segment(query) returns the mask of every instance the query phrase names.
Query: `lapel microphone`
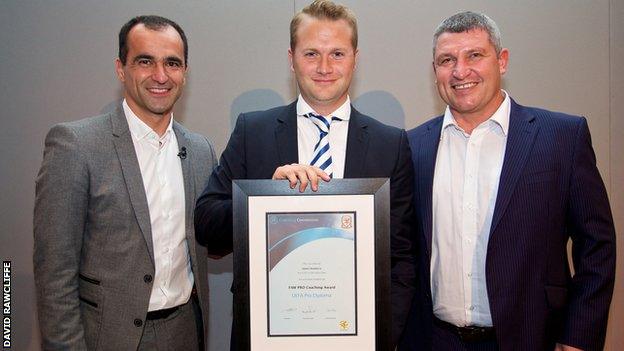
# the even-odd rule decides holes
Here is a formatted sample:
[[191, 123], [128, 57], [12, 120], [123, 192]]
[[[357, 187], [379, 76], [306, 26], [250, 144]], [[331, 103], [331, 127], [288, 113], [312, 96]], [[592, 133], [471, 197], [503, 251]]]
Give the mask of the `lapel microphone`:
[[186, 147], [181, 147], [181, 148], [178, 154], [176, 155], [182, 159], [182, 160], [186, 159], [187, 155]]

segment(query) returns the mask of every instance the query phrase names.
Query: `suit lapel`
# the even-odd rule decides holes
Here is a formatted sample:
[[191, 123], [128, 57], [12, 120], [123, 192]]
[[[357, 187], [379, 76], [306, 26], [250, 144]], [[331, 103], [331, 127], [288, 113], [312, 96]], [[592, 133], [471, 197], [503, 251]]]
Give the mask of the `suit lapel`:
[[363, 166], [365, 162], [369, 141], [369, 134], [367, 128], [368, 126], [357, 110], [352, 106], [349, 122], [347, 140], [345, 160], [344, 178], [358, 178], [363, 176]]
[[419, 163], [417, 186], [418, 195], [421, 199], [420, 206], [417, 206], [421, 212], [420, 216], [422, 219], [423, 232], [425, 237], [427, 254], [431, 258], [432, 232], [432, 192], [436, 161], [441, 132], [443, 118], [439, 117], [436, 121], [428, 126], [427, 130], [421, 137], [418, 157]]
[[185, 148], [187, 155], [185, 159], [180, 159], [183, 178], [185, 201], [185, 233], [191, 257], [191, 262], [196, 262], [195, 251], [196, 251], [193, 227], [193, 215], [195, 204], [195, 196], [196, 192], [194, 179], [193, 160], [193, 151], [186, 136], [186, 133], [179, 123], [174, 120], [173, 123], [173, 128], [177, 141], [179, 149]]
[[279, 161], [278, 165], [284, 165], [298, 162], [297, 124], [296, 101], [285, 108], [279, 116], [277, 116], [276, 121], [277, 125], [275, 131], [275, 136], [278, 153]]
[[114, 145], [121, 167], [124, 179], [134, 212], [136, 218], [145, 240], [153, 263], [153, 248], [151, 228], [151, 223], [148, 205], [138, 161], [127, 122], [121, 105], [119, 105], [111, 115], [111, 121]]
[[524, 111], [524, 109], [512, 100], [511, 105], [510, 121], [505, 155], [501, 172], [495, 207], [491, 226], [490, 235], [494, 233], [497, 226], [509, 202], [530, 153], [539, 128], [534, 121], [534, 117]]

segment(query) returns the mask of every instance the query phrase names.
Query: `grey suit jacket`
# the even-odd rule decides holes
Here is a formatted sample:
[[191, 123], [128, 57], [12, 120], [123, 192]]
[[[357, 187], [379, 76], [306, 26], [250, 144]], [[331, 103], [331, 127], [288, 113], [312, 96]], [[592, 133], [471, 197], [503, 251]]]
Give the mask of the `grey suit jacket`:
[[[108, 114], [54, 126], [47, 135], [42, 165], [36, 181], [36, 196], [34, 212], [34, 270], [42, 345], [45, 350], [135, 350], [141, 338], [155, 271], [149, 211], [139, 166], [126, 119], [122, 109], [119, 105], [116, 110]], [[173, 127], [180, 148], [186, 147], [188, 158], [181, 160], [185, 191], [186, 211], [185, 225], [193, 272], [204, 321], [204, 336], [207, 337], [208, 311], [207, 254], [205, 247], [195, 244], [193, 211], [196, 199], [217, 162], [212, 146], [205, 137], [190, 132], [175, 121]]]

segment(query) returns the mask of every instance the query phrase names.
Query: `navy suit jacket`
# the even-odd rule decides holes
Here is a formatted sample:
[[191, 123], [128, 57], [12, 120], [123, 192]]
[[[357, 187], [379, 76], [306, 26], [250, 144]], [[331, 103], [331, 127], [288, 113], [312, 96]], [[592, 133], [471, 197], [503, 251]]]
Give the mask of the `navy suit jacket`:
[[[195, 229], [198, 242], [207, 246], [209, 254], [220, 256], [232, 253], [232, 179], [270, 179], [277, 167], [298, 162], [297, 122], [296, 101], [291, 104], [265, 111], [244, 113], [239, 116], [227, 146], [203, 193], [197, 201], [195, 216]], [[413, 172], [406, 132], [398, 128], [387, 126], [372, 118], [361, 114], [352, 107], [348, 130], [344, 178], [355, 178], [390, 177], [391, 215], [391, 258], [392, 294], [391, 301], [393, 313], [392, 339], [395, 344], [403, 328], [415, 288], [415, 263], [413, 244], [413, 215], [412, 202]], [[237, 278], [234, 276], [233, 293], [237, 292]]]
[[[486, 267], [486, 282], [491, 313], [499, 347], [503, 350], [553, 350], [554, 344], [558, 342], [588, 350], [599, 350], [603, 347], [615, 273], [615, 232], [605, 187], [599, 174], [585, 118], [520, 106], [512, 100], [507, 143], [487, 250]], [[419, 254], [419, 287], [401, 345], [401, 350], [429, 349], [433, 315], [430, 282], [430, 268], [432, 225], [432, 190], [435, 164], [443, 117], [440, 116], [408, 132], [415, 175], [415, 212]], [[572, 256], [575, 274], [571, 276], [568, 263], [566, 244], [572, 238]]]

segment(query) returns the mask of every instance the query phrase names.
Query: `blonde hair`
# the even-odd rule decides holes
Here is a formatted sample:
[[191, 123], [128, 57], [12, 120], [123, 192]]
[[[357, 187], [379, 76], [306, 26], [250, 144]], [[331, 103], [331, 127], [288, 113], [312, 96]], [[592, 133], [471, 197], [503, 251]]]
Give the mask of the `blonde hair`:
[[316, 0], [304, 8], [293, 17], [290, 24], [290, 47], [294, 50], [297, 42], [297, 38], [296, 36], [299, 25], [305, 16], [309, 16], [318, 19], [333, 20], [331, 21], [345, 20], [352, 30], [352, 35], [351, 42], [354, 49], [357, 49], [358, 40], [357, 21], [353, 12], [347, 7], [328, 0]]

